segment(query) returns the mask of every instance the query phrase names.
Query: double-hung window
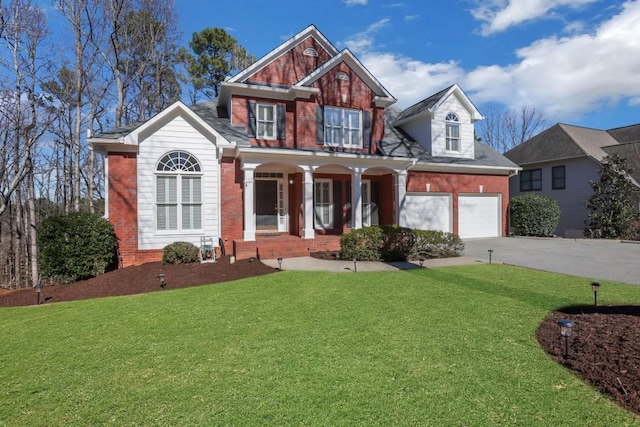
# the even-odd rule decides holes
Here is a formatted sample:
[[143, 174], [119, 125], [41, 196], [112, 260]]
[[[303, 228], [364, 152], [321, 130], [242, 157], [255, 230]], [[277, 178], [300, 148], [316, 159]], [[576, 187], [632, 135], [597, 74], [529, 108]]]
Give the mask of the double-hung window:
[[556, 190], [557, 189], [565, 189], [566, 170], [564, 165], [562, 166], [558, 166], [552, 167], [552, 189]]
[[521, 171], [520, 176], [520, 191], [538, 191], [542, 190], [542, 169], [532, 169], [528, 170]]
[[325, 107], [324, 112], [324, 124], [325, 144], [329, 146], [358, 148], [362, 148], [362, 116], [361, 111], [341, 108]]
[[165, 154], [160, 160], [156, 170], [156, 226], [158, 231], [175, 231], [198, 230], [202, 229], [202, 203], [201, 170], [200, 163], [190, 154], [179, 150]]
[[263, 139], [276, 139], [276, 106], [268, 104], [257, 104], [257, 122], [256, 137]]
[[446, 151], [455, 152], [460, 152], [460, 125], [458, 116], [454, 113], [448, 113], [445, 119], [446, 125]]

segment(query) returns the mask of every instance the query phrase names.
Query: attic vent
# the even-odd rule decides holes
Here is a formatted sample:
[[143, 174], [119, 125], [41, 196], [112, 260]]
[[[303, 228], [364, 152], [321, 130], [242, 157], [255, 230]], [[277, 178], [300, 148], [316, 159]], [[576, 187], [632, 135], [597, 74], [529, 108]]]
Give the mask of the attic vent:
[[340, 80], [349, 81], [350, 79], [349, 75], [344, 72], [338, 72], [336, 75], [336, 79]]
[[317, 57], [319, 56], [317, 51], [313, 48], [308, 48], [304, 50], [303, 55], [313, 57]]

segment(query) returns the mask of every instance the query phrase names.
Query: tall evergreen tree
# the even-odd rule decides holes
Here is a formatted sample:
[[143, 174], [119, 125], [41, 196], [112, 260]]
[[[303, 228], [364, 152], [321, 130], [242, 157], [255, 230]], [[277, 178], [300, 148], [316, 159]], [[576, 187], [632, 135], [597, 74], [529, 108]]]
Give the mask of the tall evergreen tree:
[[590, 181], [594, 193], [586, 203], [586, 207], [590, 211], [586, 229], [587, 236], [594, 238], [619, 238], [622, 234], [625, 226], [637, 213], [634, 207], [634, 193], [638, 191], [634, 184], [630, 181], [629, 175], [633, 170], [628, 166], [625, 158], [616, 154], [604, 158], [601, 165], [599, 181]]

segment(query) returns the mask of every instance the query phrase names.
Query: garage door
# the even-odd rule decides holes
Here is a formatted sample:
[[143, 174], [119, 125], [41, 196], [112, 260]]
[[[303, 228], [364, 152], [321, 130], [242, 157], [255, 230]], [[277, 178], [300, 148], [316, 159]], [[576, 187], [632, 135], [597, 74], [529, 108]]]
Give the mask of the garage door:
[[500, 195], [460, 195], [458, 199], [458, 229], [460, 238], [491, 237], [500, 237], [501, 220]]
[[405, 197], [404, 215], [406, 227], [427, 230], [452, 231], [451, 219], [452, 217], [452, 198], [451, 194], [438, 194], [408, 193]]

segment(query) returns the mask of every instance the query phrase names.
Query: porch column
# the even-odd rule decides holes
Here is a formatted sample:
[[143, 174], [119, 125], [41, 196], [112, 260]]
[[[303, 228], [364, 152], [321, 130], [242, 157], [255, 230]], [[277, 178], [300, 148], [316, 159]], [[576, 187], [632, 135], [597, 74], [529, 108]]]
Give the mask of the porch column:
[[406, 184], [407, 170], [401, 170], [396, 173], [395, 177], [396, 197], [396, 213], [395, 211], [396, 219], [396, 223], [401, 226], [404, 226], [406, 223], [406, 215], [404, 207], [405, 203], [406, 189]]
[[255, 241], [256, 229], [254, 199], [255, 201], [254, 192], [254, 177], [255, 165], [243, 165], [244, 179], [244, 224], [243, 239], [246, 241]]
[[352, 211], [353, 223], [354, 229], [358, 229], [362, 228], [362, 171], [360, 168], [356, 168], [353, 170], [352, 207]]
[[302, 237], [305, 239], [311, 239], [315, 238], [315, 235], [313, 219], [314, 208], [313, 201], [313, 170], [309, 167], [304, 167], [303, 188], [303, 202], [304, 206], [303, 213], [303, 233]]

